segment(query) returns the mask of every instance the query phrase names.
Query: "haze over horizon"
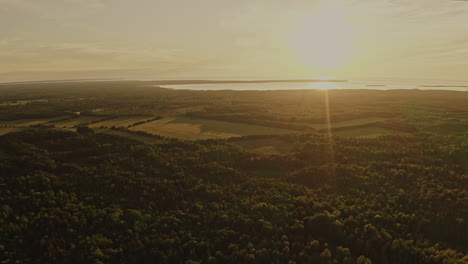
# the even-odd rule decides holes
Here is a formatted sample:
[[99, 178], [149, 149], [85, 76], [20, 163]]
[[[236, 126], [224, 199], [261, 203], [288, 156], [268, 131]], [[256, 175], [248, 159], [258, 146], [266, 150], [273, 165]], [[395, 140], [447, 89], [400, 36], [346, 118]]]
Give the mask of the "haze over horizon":
[[468, 81], [468, 2], [448, 0], [352, 0], [293, 0], [288, 2], [256, 0], [222, 1], [209, 0], [193, 1], [142, 0], [138, 1], [118, 0], [0, 0], [0, 82], [60, 79], [103, 78], [146, 79], [215, 79], [258, 78], [270, 79], [303, 78], [310, 79], [326, 76], [337, 79], [392, 78], [454, 80]]

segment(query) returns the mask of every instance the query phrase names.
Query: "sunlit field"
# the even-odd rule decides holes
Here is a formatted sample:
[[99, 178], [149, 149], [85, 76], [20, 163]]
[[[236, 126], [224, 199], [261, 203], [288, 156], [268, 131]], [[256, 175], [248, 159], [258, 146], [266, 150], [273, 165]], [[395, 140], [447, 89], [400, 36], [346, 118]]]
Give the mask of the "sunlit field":
[[121, 116], [123, 117], [119, 117], [105, 118], [105, 120], [91, 124], [90, 123], [89, 127], [94, 128], [102, 128], [121, 127], [126, 128], [137, 125], [137, 124], [141, 123], [145, 123], [150, 120], [156, 117], [152, 116]]
[[174, 137], [186, 139], [199, 139], [222, 138], [238, 137], [248, 135], [283, 134], [296, 132], [293, 130], [284, 129], [272, 127], [247, 124], [238, 122], [227, 122], [214, 120], [178, 117], [170, 117], [168, 118], [162, 119], [143, 124], [132, 128], [129, 130], [138, 131], [142, 131], [153, 134], [169, 137]]

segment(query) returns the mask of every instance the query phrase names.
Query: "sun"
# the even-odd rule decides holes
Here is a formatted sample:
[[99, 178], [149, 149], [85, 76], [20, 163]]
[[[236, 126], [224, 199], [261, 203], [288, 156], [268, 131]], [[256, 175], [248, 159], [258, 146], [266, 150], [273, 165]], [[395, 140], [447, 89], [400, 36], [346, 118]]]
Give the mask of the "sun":
[[350, 62], [355, 52], [354, 45], [356, 33], [356, 29], [354, 25], [348, 21], [349, 11], [345, 6], [324, 2], [315, 12], [301, 19], [296, 28], [293, 32], [291, 40], [293, 49], [301, 63], [305, 65], [316, 73], [328, 75], [333, 73]]

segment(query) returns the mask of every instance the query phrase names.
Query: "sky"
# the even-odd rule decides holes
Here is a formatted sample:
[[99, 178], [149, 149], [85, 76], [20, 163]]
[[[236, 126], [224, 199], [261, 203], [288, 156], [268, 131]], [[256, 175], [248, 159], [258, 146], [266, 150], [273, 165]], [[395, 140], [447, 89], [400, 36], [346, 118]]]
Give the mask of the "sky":
[[292, 78], [378, 79], [383, 78], [450, 80], [468, 81], [468, 1], [444, 0], [195, 0], [0, 0], [0, 82], [45, 80], [112, 78], [133, 79], [278, 79]]

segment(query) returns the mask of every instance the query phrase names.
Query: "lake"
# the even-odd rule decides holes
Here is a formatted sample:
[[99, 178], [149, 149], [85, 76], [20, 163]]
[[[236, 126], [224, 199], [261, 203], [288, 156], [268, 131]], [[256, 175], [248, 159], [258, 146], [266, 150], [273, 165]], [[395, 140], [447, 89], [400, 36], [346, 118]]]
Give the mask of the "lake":
[[423, 80], [352, 80], [345, 82], [276, 82], [254, 83], [232, 83], [194, 84], [172, 85], [161, 85], [161, 87], [177, 89], [202, 90], [298, 90], [319, 89], [323, 90], [328, 89], [374, 89], [383, 90], [406, 89], [433, 90], [443, 90], [464, 91], [468, 91], [468, 81], [445, 81]]

